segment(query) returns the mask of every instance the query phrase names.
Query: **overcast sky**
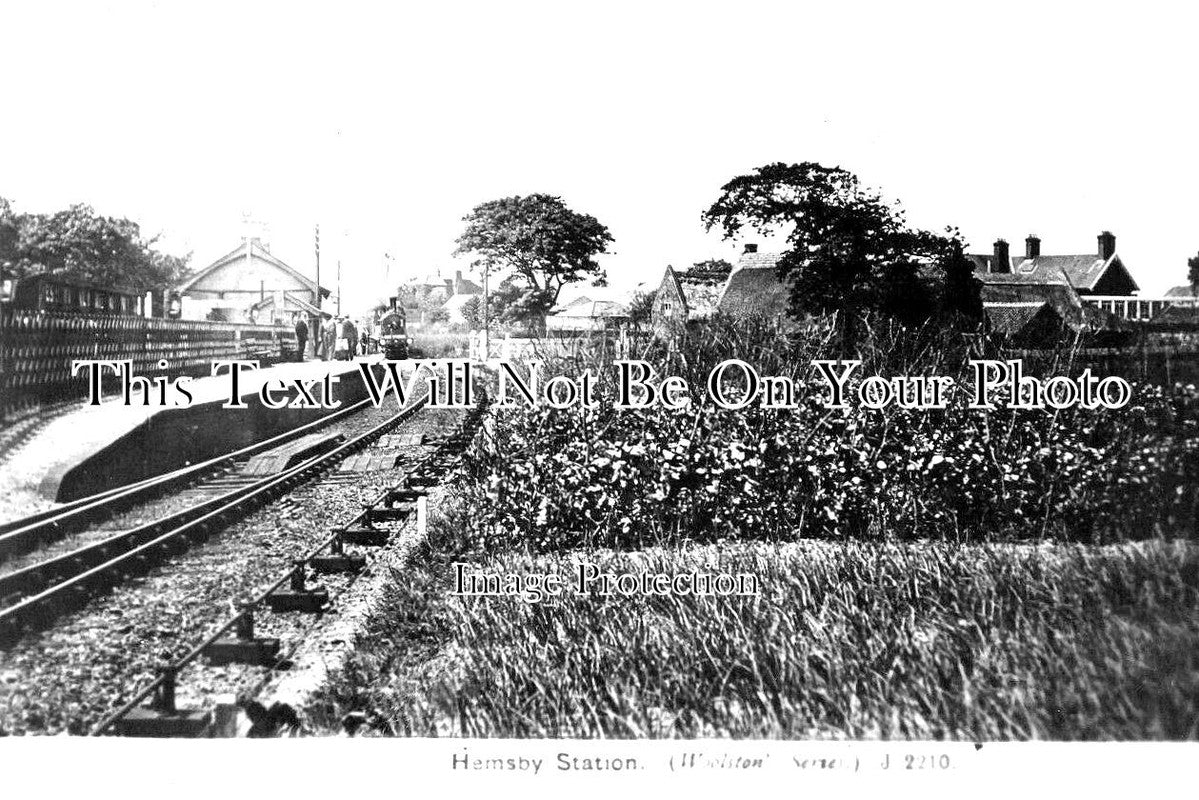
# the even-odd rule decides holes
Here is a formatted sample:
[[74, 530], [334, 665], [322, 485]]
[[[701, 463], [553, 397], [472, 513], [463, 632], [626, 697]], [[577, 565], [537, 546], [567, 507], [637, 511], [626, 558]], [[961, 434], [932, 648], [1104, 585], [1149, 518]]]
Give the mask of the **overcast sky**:
[[608, 2], [357, 4], [19, 3], [3, 8], [0, 193], [25, 211], [50, 211], [84, 201], [106, 214], [131, 217], [200, 267], [237, 245], [246, 211], [265, 227], [273, 252], [304, 272], [313, 273], [312, 228], [322, 225], [322, 285], [333, 286], [333, 263], [342, 258], [344, 295], [351, 307], [383, 295], [382, 252], [396, 257], [395, 277], [456, 268], [451, 255], [464, 213], [479, 202], [507, 195], [548, 191], [608, 225], [615, 239], [614, 254], [604, 260], [614, 286], [657, 281], [664, 266], [735, 255], [740, 246], [703, 232], [699, 217], [727, 179], [767, 162], [810, 160], [846, 168], [904, 205], [913, 224], [936, 229], [957, 224], [977, 252], [1004, 236], [1018, 252], [1027, 233], [1040, 234], [1044, 253], [1092, 252], [1100, 229], [1113, 230], [1120, 254], [1147, 294], [1185, 282], [1186, 258], [1199, 250], [1199, 51], [1192, 3], [988, 3], [975, 12], [965, 3], [690, 3]]

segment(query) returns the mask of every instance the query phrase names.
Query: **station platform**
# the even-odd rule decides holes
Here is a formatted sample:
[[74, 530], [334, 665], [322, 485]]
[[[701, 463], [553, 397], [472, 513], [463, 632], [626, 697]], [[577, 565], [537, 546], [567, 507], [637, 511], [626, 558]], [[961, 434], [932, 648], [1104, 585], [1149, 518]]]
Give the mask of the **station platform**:
[[[300, 397], [293, 381], [319, 382], [309, 390], [320, 400], [319, 383], [328, 375], [333, 376], [332, 395], [344, 407], [369, 396], [357, 363], [377, 361], [379, 356], [364, 356], [352, 361], [312, 361], [285, 363], [241, 373], [237, 392], [248, 408], [223, 408], [230, 400], [230, 379], [224, 371], [219, 376], [194, 379], [185, 385], [193, 397], [186, 406], [143, 406], [140, 392], [134, 393], [131, 405], [124, 405], [121, 394], [105, 394], [99, 406], [82, 403], [46, 423], [6, 460], [0, 472], [0, 492], [37, 499], [36, 506], [72, 500], [225, 454], [316, 420], [337, 410], [325, 408], [268, 408], [260, 401], [259, 390], [269, 381], [282, 381], [289, 388], [273, 391], [275, 402]], [[121, 383], [108, 372], [103, 378], [106, 393]], [[170, 390], [166, 401], [173, 403], [179, 395]]]

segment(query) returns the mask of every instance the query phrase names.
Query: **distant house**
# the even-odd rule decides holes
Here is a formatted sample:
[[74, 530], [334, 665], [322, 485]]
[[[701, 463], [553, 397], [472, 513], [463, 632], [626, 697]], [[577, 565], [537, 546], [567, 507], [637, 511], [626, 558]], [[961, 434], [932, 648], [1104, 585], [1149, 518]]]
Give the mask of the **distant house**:
[[1199, 296], [1199, 292], [1196, 291], [1196, 288], [1190, 285], [1183, 285], [1174, 287], [1167, 291], [1164, 296], [1166, 297], [1189, 298]]
[[576, 298], [564, 307], [560, 306], [546, 317], [546, 331], [564, 334], [578, 334], [620, 330], [627, 327], [630, 321], [630, 316], [627, 304], [612, 300], [594, 299], [585, 296]]
[[1050, 302], [1035, 301], [997, 301], [984, 304], [984, 314], [988, 330], [1005, 338], [1012, 344], [1019, 346], [1033, 346], [1060, 339], [1071, 331], [1076, 331], [1081, 319], [1080, 315], [1072, 326]]
[[995, 241], [992, 254], [967, 256], [974, 262], [976, 276], [982, 284], [982, 300], [987, 303], [993, 286], [1039, 286], [1065, 284], [1080, 296], [1130, 296], [1139, 291], [1139, 287], [1116, 252], [1116, 238], [1111, 232], [1105, 231], [1098, 235], [1098, 245], [1095, 253], [1068, 255], [1041, 255], [1041, 239], [1031, 235], [1026, 238], [1025, 255], [1010, 257], [1008, 243], [1002, 239]]
[[257, 238], [248, 238], [238, 247], [187, 278], [174, 288], [181, 298], [181, 317], [185, 319], [213, 319], [229, 321], [246, 321], [252, 319], [260, 323], [289, 322], [295, 312], [314, 314], [319, 298], [329, 297], [330, 291], [271, 254], [268, 247]]
[[729, 273], [701, 271], [693, 269], [677, 271], [668, 265], [658, 288], [655, 293], [651, 314], [652, 327], [656, 333], [665, 334], [682, 327], [687, 323], [709, 318], [715, 311]]
[[785, 317], [789, 304], [789, 289], [778, 277], [776, 269], [782, 253], [760, 253], [756, 244], [746, 244], [743, 252], [727, 277], [693, 270], [677, 271], [668, 266], [655, 295], [652, 316], [656, 335], [668, 335], [690, 322], [707, 319], [718, 313], [738, 320], [754, 316]]
[[461, 270], [456, 270], [453, 278], [442, 277], [439, 272], [408, 282], [400, 287], [399, 294], [402, 304], [407, 308], [409, 321], [424, 322], [426, 316], [433, 309], [444, 309], [451, 322], [462, 323], [466, 321], [463, 315], [463, 307], [469, 298], [483, 295], [483, 288], [473, 281], [462, 276]]
[[1140, 289], [1116, 252], [1114, 235], [1106, 230], [1099, 235], [1095, 254], [1042, 255], [1040, 238], [1031, 235], [1026, 238], [1024, 256], [1010, 256], [1008, 243], [1002, 239], [995, 241], [992, 254], [967, 256], [974, 264], [974, 276], [979, 281], [985, 319], [990, 330], [1008, 337], [1015, 343], [1031, 346], [1048, 343], [1068, 333], [1086, 332], [1111, 338], [1123, 333], [1121, 323], [1111, 314], [1085, 302], [1085, 298], [1130, 297]]

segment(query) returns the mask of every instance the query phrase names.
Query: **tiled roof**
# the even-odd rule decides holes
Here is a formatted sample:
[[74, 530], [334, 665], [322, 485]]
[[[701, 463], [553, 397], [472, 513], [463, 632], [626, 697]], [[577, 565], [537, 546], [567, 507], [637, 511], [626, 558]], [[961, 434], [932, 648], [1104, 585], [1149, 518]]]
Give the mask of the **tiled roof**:
[[1022, 330], [1044, 310], [1048, 308], [1048, 304], [1043, 301], [1029, 301], [1027, 302], [1005, 302], [983, 303], [983, 310], [991, 329], [996, 332], [1010, 335], [1015, 334]]
[[557, 312], [551, 316], [561, 318], [575, 318], [628, 317], [628, 310], [624, 305], [611, 301], [598, 300], [572, 304], [568, 307]]
[[1076, 289], [1091, 290], [1115, 263], [1123, 267], [1117, 254], [1106, 260], [1098, 258], [1095, 254], [1063, 255], [1046, 255], [1031, 259], [1020, 256], [1010, 257], [1009, 272], [994, 272], [994, 255], [972, 254], [967, 257], [975, 263], [975, 274], [983, 283], [1000, 282], [1067, 282]]
[[783, 255], [782, 253], [750, 252], [752, 253], [743, 253], [737, 262], [734, 266], [734, 271], [738, 271], [742, 269], [759, 269], [774, 268]]
[[1195, 296], [1196, 293], [1194, 288], [1189, 285], [1183, 285], [1174, 287], [1167, 291], [1164, 296], [1167, 297], [1190, 297]]
[[1022, 282], [1015, 280], [1003, 280], [984, 283], [980, 292], [983, 303], [1020, 303], [1035, 302], [1050, 305], [1064, 319], [1074, 325], [1082, 321], [1082, 303], [1076, 291], [1065, 282], [1052, 283], [1047, 280], [1036, 282]]
[[463, 294], [470, 295], [479, 295], [483, 294], [483, 290], [481, 286], [475, 282], [467, 278], [455, 277], [454, 282], [454, 294], [459, 295]]

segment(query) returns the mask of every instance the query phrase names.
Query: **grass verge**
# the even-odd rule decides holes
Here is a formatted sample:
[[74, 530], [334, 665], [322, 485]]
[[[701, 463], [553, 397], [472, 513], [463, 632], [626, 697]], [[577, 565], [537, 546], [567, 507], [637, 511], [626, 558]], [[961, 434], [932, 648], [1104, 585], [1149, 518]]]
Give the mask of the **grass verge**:
[[322, 724], [331, 727], [348, 711], [364, 711], [377, 730], [412, 735], [522, 736], [1044, 739], [1194, 739], [1199, 710], [1199, 546], [1161, 540], [1098, 548], [1073, 545], [955, 545], [944, 543], [742, 543], [615, 553], [501, 554], [476, 563], [479, 568], [498, 573], [571, 573], [580, 558], [610, 572], [724, 572], [757, 574], [762, 592], [754, 597], [560, 595], [535, 604], [508, 597], [463, 598], [451, 595], [452, 570], [446, 560], [422, 559], [394, 583], [394, 615], [382, 619], [349, 668], [326, 692]]

